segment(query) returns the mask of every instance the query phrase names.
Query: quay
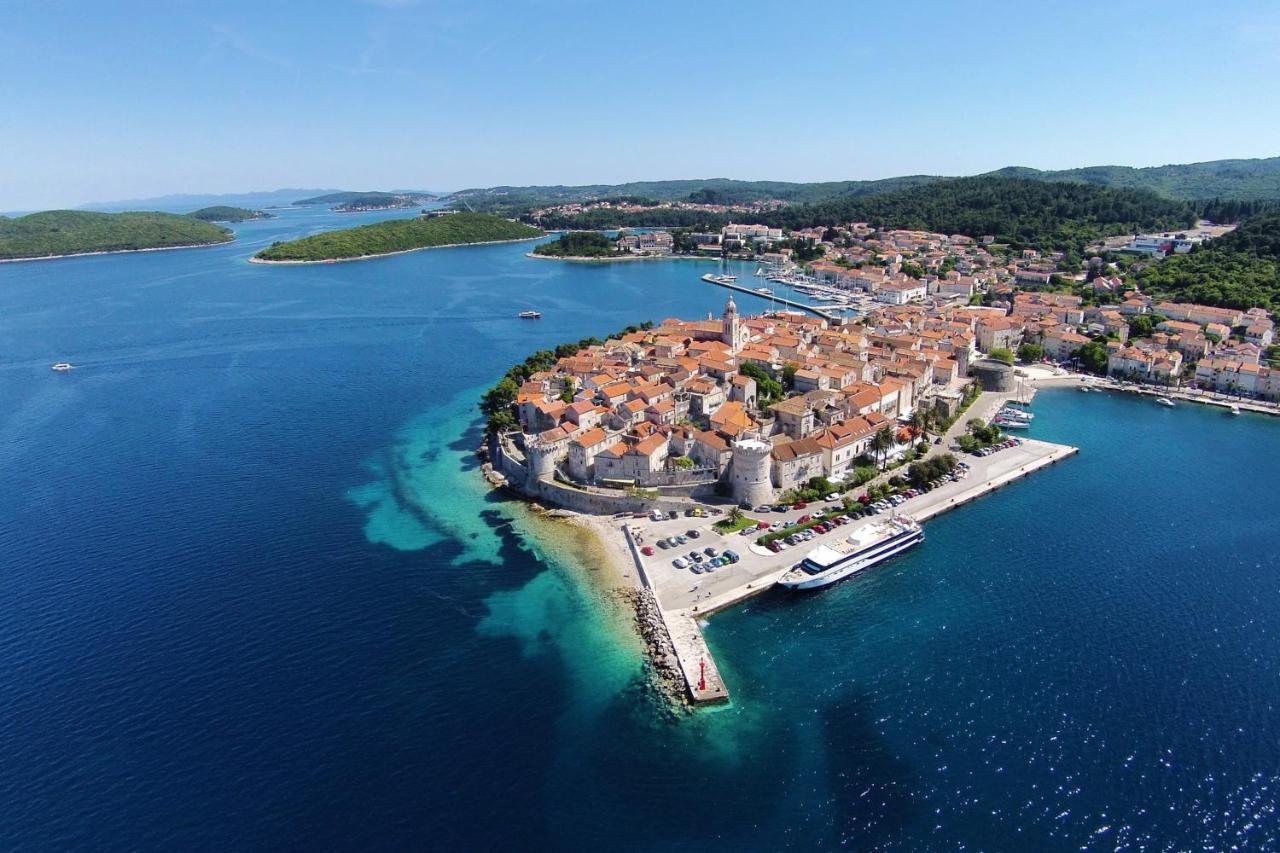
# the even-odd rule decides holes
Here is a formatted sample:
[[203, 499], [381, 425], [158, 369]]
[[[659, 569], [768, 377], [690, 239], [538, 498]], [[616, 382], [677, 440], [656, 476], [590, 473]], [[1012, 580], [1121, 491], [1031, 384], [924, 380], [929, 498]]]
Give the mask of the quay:
[[1176, 388], [1125, 383], [1107, 379], [1099, 379], [1089, 383], [1093, 388], [1150, 397], [1166, 397], [1170, 399], [1227, 409], [1234, 405], [1244, 412], [1280, 416], [1280, 404], [1245, 398], [1236, 398], [1215, 392], [1196, 389]]
[[[631, 518], [622, 528], [643, 584], [653, 593], [689, 696], [696, 705], [729, 701], [730, 693], [705, 642], [702, 627], [708, 616], [770, 590], [778, 579], [824, 538], [838, 539], [848, 535], [851, 526], [839, 527], [805, 545], [776, 554], [754, 544], [754, 536], [724, 535], [715, 531], [710, 519], [681, 518], [656, 522]], [[910, 499], [900, 509], [921, 522], [962, 506], [1077, 453], [1078, 448], [1023, 437], [1023, 444], [985, 457], [965, 457], [971, 469], [966, 477]], [[738, 563], [696, 576], [672, 566], [671, 559], [688, 549], [711, 547], [735, 550], [741, 557]], [[671, 536], [686, 534], [692, 528], [700, 535], [678, 550], [655, 549], [654, 556], [645, 557], [640, 548]], [[834, 509], [834, 503], [760, 517], [764, 520], [794, 523], [803, 514]]]
[[771, 300], [786, 306], [796, 308], [813, 314], [829, 321], [836, 321], [840, 319], [831, 312], [813, 305], [798, 302], [781, 296], [761, 294], [750, 288], [731, 282], [722, 281], [715, 275], [708, 273], [701, 277], [703, 281], [746, 294]]

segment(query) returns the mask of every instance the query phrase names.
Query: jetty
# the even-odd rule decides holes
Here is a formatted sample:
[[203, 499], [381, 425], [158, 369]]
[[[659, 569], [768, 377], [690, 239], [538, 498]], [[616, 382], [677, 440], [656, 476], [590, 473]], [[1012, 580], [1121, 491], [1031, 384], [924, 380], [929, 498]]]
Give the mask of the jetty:
[[[754, 536], [722, 535], [711, 526], [711, 519], [680, 518], [655, 521], [632, 519], [622, 526], [643, 586], [651, 592], [689, 698], [696, 704], [728, 702], [731, 695], [704, 637], [703, 628], [709, 616], [773, 589], [777, 580], [819, 542], [776, 553], [755, 544]], [[1074, 455], [1079, 448], [1024, 437], [1022, 444], [984, 457], [965, 457], [970, 469], [965, 477], [908, 500], [898, 510], [922, 522], [960, 507]], [[694, 545], [733, 550], [742, 556], [738, 562], [698, 576], [672, 567], [670, 560]], [[697, 528], [701, 536], [679, 549], [657, 550], [653, 556], [645, 557], [641, 549], [664, 538], [686, 532], [689, 527]], [[780, 518], [793, 523], [800, 514], [833, 509], [834, 504], [791, 511]], [[841, 538], [853, 527], [841, 527], [827, 535]], [[777, 520], [772, 515], [761, 520]]]
[[840, 319], [830, 311], [819, 307], [795, 301], [782, 296], [761, 294], [750, 288], [725, 280], [719, 276], [708, 273], [700, 277], [703, 281], [746, 294], [770, 300], [770, 301], [811, 313], [822, 318], [833, 322]]

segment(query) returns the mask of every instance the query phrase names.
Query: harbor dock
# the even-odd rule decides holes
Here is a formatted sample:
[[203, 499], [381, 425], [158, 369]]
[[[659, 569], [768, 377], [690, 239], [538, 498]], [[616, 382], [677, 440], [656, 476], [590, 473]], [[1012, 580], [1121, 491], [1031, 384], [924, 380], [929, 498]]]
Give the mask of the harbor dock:
[[733, 282], [725, 281], [713, 274], [706, 274], [701, 277], [703, 281], [746, 294], [770, 300], [776, 303], [811, 313], [829, 321], [835, 321], [840, 318], [828, 310], [775, 295], [767, 295], [759, 293], [752, 289]]
[[[754, 536], [722, 535], [713, 529], [711, 519], [678, 518], [658, 522], [633, 520], [623, 527], [642, 581], [653, 593], [691, 700], [697, 704], [729, 701], [730, 694], [703, 636], [702, 625], [710, 615], [772, 589], [776, 581], [819, 542], [776, 554], [754, 544]], [[966, 504], [1077, 453], [1078, 448], [1026, 438], [1021, 445], [984, 457], [965, 457], [971, 466], [968, 476], [906, 501], [899, 510], [922, 522]], [[701, 534], [686, 547], [732, 549], [742, 557], [738, 563], [696, 576], [670, 565], [678, 550], [657, 550], [653, 556], [645, 557], [640, 548], [661, 539], [687, 532], [691, 527]], [[794, 522], [801, 515], [823, 510], [817, 506], [768, 517], [761, 520]], [[849, 529], [841, 527], [826, 535], [834, 539], [847, 535]]]

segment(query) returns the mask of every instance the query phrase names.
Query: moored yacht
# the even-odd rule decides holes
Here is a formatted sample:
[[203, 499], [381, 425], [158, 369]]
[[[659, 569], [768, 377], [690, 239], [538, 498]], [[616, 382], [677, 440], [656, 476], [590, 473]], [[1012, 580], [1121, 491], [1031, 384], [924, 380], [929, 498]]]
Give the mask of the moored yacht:
[[1175, 403], [1169, 397], [1157, 397], [1156, 402], [1158, 404], [1167, 407], [1174, 407]]
[[799, 565], [786, 572], [777, 582], [779, 586], [790, 589], [814, 589], [829, 585], [888, 559], [922, 541], [923, 531], [919, 524], [908, 516], [896, 515], [888, 519], [875, 522], [857, 529], [843, 541], [833, 545], [823, 544], [811, 551]]

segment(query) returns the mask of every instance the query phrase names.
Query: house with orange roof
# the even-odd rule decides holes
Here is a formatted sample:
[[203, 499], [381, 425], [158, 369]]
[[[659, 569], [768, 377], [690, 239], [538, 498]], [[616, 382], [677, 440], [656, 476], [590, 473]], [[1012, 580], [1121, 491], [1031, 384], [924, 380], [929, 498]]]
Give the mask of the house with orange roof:
[[647, 476], [662, 470], [669, 453], [669, 439], [659, 431], [637, 441], [630, 441], [629, 437], [597, 455], [595, 462], [595, 480], [645, 480]]
[[806, 437], [775, 445], [771, 454], [771, 477], [775, 487], [783, 491], [803, 486], [812, 478], [824, 475], [823, 460], [823, 448], [813, 437]]

